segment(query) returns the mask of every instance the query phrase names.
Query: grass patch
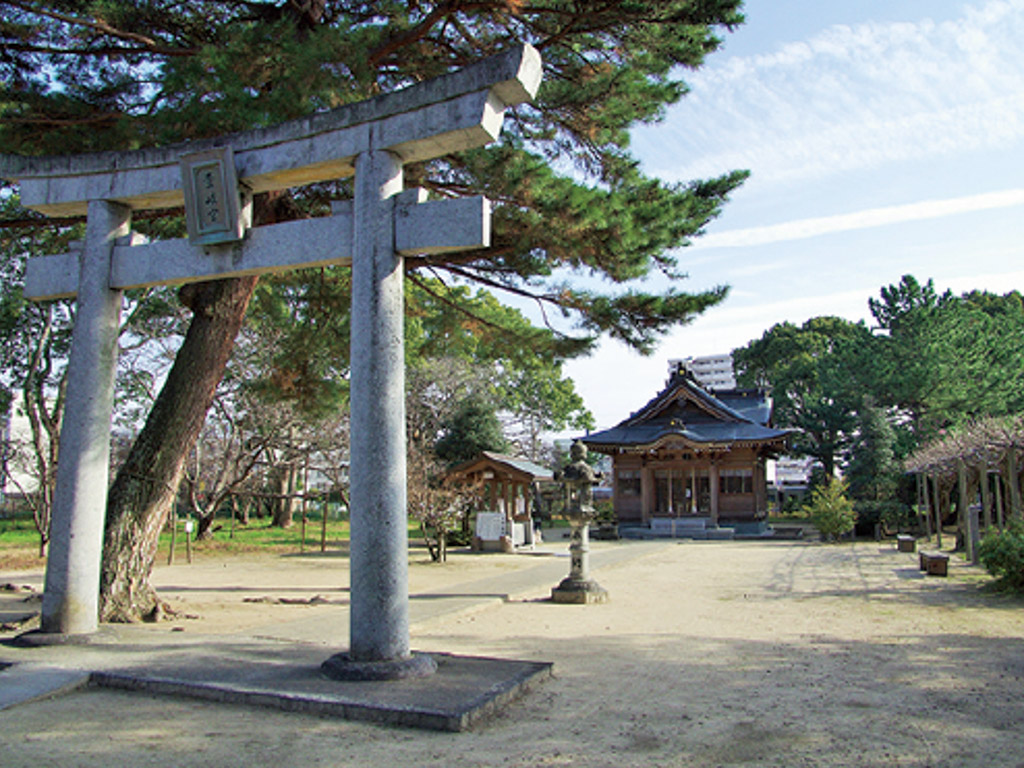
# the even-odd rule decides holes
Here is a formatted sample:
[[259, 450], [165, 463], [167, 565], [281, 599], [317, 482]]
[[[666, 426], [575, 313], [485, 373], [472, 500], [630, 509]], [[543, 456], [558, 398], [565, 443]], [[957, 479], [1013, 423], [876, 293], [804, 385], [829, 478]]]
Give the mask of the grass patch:
[[11, 546], [38, 545], [39, 535], [30, 516], [0, 517], [0, 546]]
[[[311, 515], [306, 523], [305, 542], [303, 547], [301, 518], [297, 518], [290, 528], [271, 527], [266, 519], [254, 518], [249, 525], [236, 524], [232, 533], [229, 519], [214, 522], [214, 536], [205, 540], [191, 542], [193, 557], [201, 559], [227, 558], [255, 554], [296, 554], [302, 552], [313, 554], [320, 552], [322, 519]], [[39, 538], [30, 516], [0, 518], [0, 570], [25, 570], [45, 568], [45, 559], [38, 557]], [[347, 550], [350, 537], [350, 525], [347, 519], [328, 519], [326, 529], [326, 551]], [[184, 520], [179, 518], [175, 539], [174, 562], [183, 562], [187, 555], [186, 535], [184, 531]], [[166, 528], [160, 535], [156, 559], [156, 563], [166, 563], [170, 552], [171, 534]], [[408, 534], [410, 540], [423, 539], [418, 522], [409, 521]]]
[[[321, 540], [321, 520], [307, 520], [304, 548], [301, 521], [297, 520], [290, 528], [271, 527], [265, 520], [255, 519], [248, 525], [236, 524], [232, 533], [229, 522], [215, 523], [212, 537], [204, 540], [191, 542], [194, 556], [205, 557], [233, 556], [257, 553], [282, 554], [319, 551]], [[347, 546], [350, 536], [350, 526], [348, 520], [328, 520], [326, 531], [326, 545], [328, 550], [336, 550]], [[186, 541], [183, 522], [179, 520], [175, 543], [175, 559], [184, 558], [186, 554]], [[157, 558], [158, 562], [165, 562], [170, 550], [171, 534], [166, 529], [160, 536]]]
[[27, 570], [41, 568], [45, 565], [45, 559], [39, 557], [39, 536], [31, 517], [27, 515], [0, 518], [0, 570]]

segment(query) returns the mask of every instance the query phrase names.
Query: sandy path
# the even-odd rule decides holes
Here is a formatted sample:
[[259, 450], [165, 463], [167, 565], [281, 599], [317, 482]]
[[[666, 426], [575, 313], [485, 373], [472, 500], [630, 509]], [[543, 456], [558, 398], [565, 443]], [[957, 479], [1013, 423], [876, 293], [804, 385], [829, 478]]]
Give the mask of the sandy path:
[[[834, 546], [805, 543], [684, 542], [659, 545], [594, 572], [613, 600], [604, 606], [558, 606], [543, 600], [553, 582], [538, 581], [506, 602], [495, 598], [413, 620], [413, 645], [420, 649], [555, 661], [555, 676], [495, 720], [465, 734], [426, 733], [183, 700], [95, 690], [22, 706], [0, 714], [0, 765], [326, 766], [341, 765], [806, 766], [1024, 766], [1024, 601], [979, 593], [979, 571], [954, 563], [949, 579], [923, 578], [914, 557], [874, 543]], [[274, 626], [308, 627], [344, 611], [347, 581], [342, 558], [281, 558], [161, 569], [156, 577], [174, 604], [203, 617], [141, 628], [145, 632], [233, 632], [261, 634]], [[425, 565], [414, 555], [410, 573], [411, 593], [466, 595], [494, 580], [527, 583], [526, 570], [537, 568], [544, 558], [458, 555], [445, 567]], [[243, 603], [245, 597], [308, 599], [318, 594], [330, 602], [319, 605]]]

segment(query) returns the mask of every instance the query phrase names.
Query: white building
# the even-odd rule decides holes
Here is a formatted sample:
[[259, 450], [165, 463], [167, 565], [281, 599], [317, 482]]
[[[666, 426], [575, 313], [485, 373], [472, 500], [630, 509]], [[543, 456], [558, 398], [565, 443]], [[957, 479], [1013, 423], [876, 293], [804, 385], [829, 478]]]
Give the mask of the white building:
[[775, 485], [778, 489], [806, 487], [809, 482], [815, 461], [813, 457], [799, 457], [781, 456], [775, 462]]
[[37, 479], [30, 470], [31, 442], [31, 427], [28, 418], [19, 406], [20, 396], [12, 404], [10, 413], [0, 416], [3, 445], [0, 454], [0, 501], [10, 496], [19, 496], [22, 492], [33, 493], [37, 487]]
[[684, 358], [669, 360], [669, 379], [682, 368], [688, 370], [699, 385], [708, 390], [734, 389], [737, 387], [731, 354], [727, 353], [716, 355]]

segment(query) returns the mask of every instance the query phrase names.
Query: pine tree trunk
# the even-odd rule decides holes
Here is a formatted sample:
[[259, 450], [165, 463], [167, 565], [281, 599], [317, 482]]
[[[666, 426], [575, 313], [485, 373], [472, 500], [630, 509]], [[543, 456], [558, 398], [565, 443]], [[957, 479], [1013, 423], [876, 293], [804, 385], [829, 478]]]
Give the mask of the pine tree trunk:
[[[108, 495], [100, 589], [100, 620], [105, 621], [135, 621], [152, 613], [158, 606], [157, 596], [149, 583], [160, 531], [173, 505], [187, 458], [197, 440], [216, 389], [221, 380], [258, 279], [254, 276], [187, 285], [180, 290], [181, 301], [193, 312], [193, 318], [164, 385]], [[294, 203], [286, 192], [273, 192], [254, 198], [253, 224], [268, 224], [299, 218]]]
[[143, 428], [109, 491], [101, 578], [100, 611], [102, 621], [134, 621], [148, 615], [157, 607], [157, 598], [149, 582], [157, 548], [158, 536], [174, 500], [187, 457], [197, 439], [228, 360], [256, 284], [255, 276], [189, 285], [181, 290], [182, 301], [193, 311], [193, 319], [167, 379]]

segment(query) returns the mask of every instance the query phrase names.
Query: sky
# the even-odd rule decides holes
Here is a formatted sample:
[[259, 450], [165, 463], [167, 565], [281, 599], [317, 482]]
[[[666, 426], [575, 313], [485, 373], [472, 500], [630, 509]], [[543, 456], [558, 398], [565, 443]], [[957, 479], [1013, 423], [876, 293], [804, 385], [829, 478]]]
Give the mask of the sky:
[[666, 383], [668, 359], [728, 352], [760, 336], [777, 322], [802, 323], [813, 316], [832, 315], [870, 322], [868, 299], [906, 274], [935, 281], [937, 290], [1024, 290], [1024, 41], [1024, 0], [858, 0], [849, 3], [814, 0], [746, 0], [746, 20], [700, 70], [683, 74], [691, 92], [657, 125], [641, 127], [632, 134], [633, 150], [648, 174], [673, 182], [713, 177], [735, 169], [750, 169], [751, 177], [694, 243], [676, 254], [689, 279], [676, 286], [690, 292], [728, 283], [729, 298], [690, 324], [671, 333], [650, 357], [643, 357], [607, 339], [593, 356], [565, 364], [601, 430], [614, 425], [647, 402]]

